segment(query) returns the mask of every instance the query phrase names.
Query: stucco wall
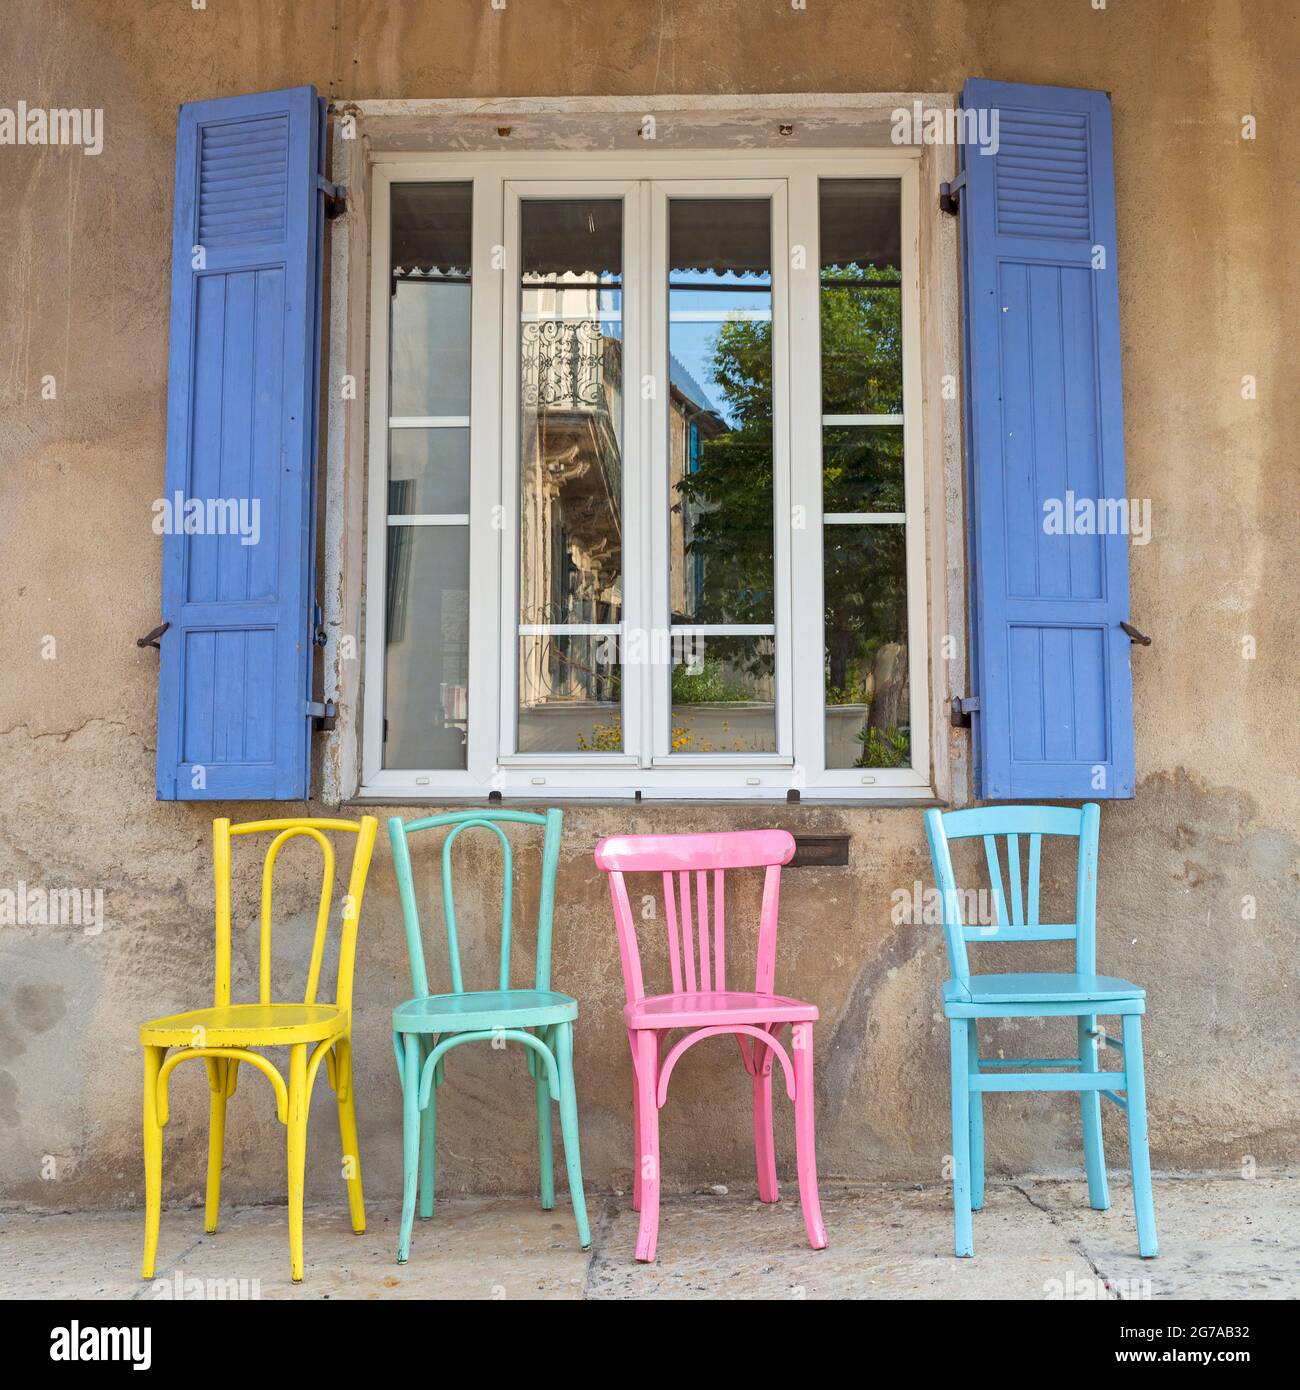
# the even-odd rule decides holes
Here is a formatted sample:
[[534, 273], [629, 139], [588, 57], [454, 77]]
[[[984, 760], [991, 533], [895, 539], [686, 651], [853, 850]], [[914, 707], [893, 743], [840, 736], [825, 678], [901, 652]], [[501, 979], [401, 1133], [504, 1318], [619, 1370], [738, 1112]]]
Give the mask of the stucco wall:
[[[1194, 1169], [1292, 1161], [1300, 1131], [1296, 956], [1300, 747], [1293, 689], [1298, 496], [1292, 431], [1284, 431], [1298, 269], [1283, 167], [1296, 32], [1281, 0], [1118, 3], [1098, 12], [1085, 0], [857, 4], [849, 0], [668, 0], [660, 6], [447, 0], [439, 5], [208, 0], [208, 5], [9, 0], [0, 55], [4, 101], [104, 108], [104, 153], [0, 147], [0, 363], [4, 661], [0, 666], [0, 882], [105, 889], [105, 930], [0, 927], [0, 1198], [58, 1208], [141, 1200], [138, 1020], [207, 1001], [212, 981], [211, 807], [153, 801], [156, 656], [132, 641], [157, 621], [160, 549], [149, 511], [163, 484], [171, 188], [176, 105], [183, 100], [310, 82], [333, 98], [956, 90], [967, 75], [1106, 88], [1114, 96], [1129, 492], [1154, 504], [1154, 540], [1131, 554], [1133, 618], [1155, 641], [1134, 655], [1138, 798], [1102, 810], [1101, 965], [1150, 986], [1148, 1073], [1154, 1162]], [[826, 1174], [937, 1179], [946, 1149], [946, 1041], [936, 1000], [944, 969], [937, 929], [892, 925], [891, 892], [930, 878], [918, 810], [573, 807], [560, 872], [555, 981], [582, 1001], [577, 1058], [587, 1174], [598, 1188], [626, 1184], [631, 1156], [629, 1067], [620, 1022], [621, 985], [607, 898], [589, 852], [605, 831], [773, 825], [851, 833], [851, 867], [788, 875], [778, 980], [819, 1004], [819, 1149]], [[531, 1099], [521, 1056], [478, 1048], [452, 1057], [441, 1107], [439, 1173], [449, 1188], [525, 1190], [536, 1181]], [[372, 1195], [399, 1188], [398, 1098], [386, 1018], [406, 975], [391, 863], [381, 837], [364, 912], [356, 1005], [363, 1164]], [[734, 1052], [717, 1043], [683, 1059], [663, 1121], [667, 1183], [753, 1182], [745, 1081]], [[994, 1169], [1052, 1171], [1079, 1164], [1077, 1108], [1069, 1098], [1014, 1097], [990, 1105], [989, 1162]], [[235, 1200], [283, 1197], [282, 1135], [262, 1079], [249, 1075], [231, 1112], [226, 1190]], [[197, 1068], [174, 1081], [164, 1180], [171, 1198], [202, 1190], [206, 1091]], [[309, 1194], [338, 1188], [337, 1131], [319, 1085], [309, 1148]], [[237, 897], [237, 977], [248, 990], [256, 965], [254, 871], [246, 859]], [[277, 935], [276, 958], [291, 964], [308, 931], [308, 854], [283, 902], [298, 915]], [[495, 896], [468, 894], [462, 931], [485, 970]], [[1068, 1039], [1044, 1023], [1006, 1031], [1006, 1052], [1038, 1055]], [[485, 883], [496, 871], [481, 845], [466, 857]], [[784, 1114], [777, 1144], [788, 1170], [791, 1125]], [[1109, 1128], [1111, 1157], [1122, 1159], [1122, 1129]], [[1256, 140], [1239, 138], [1244, 115], [1258, 119]], [[1242, 399], [1242, 376], [1257, 378], [1257, 400]], [[238, 819], [265, 808], [225, 806]]]

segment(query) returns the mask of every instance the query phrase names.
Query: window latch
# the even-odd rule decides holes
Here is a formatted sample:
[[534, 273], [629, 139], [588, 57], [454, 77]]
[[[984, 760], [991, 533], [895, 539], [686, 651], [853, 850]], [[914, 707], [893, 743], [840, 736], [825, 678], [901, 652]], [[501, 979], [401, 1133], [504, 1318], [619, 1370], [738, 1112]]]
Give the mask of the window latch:
[[950, 704], [950, 721], [953, 727], [962, 728], [972, 728], [971, 713], [980, 709], [980, 702], [979, 697], [952, 697]]
[[1146, 646], [1152, 645], [1152, 639], [1144, 634], [1129, 622], [1123, 621], [1119, 625], [1124, 632], [1130, 637], [1131, 643]]
[[138, 648], [151, 647], [160, 650], [160, 643], [158, 639], [170, 628], [170, 622], [166, 621], [135, 641]]

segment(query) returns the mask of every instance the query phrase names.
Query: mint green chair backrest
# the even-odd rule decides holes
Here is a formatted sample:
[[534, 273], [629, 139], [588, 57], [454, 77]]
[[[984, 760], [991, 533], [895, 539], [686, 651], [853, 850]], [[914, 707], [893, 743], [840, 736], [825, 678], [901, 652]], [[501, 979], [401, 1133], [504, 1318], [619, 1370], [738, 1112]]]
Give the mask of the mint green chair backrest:
[[554, 899], [563, 817], [559, 808], [540, 813], [509, 810], [491, 811], [473, 810], [445, 813], [407, 822], [398, 817], [389, 818], [388, 827], [400, 895], [414, 996], [422, 997], [430, 994], [409, 844], [410, 835], [442, 827], [453, 827], [443, 840], [441, 856], [442, 899], [453, 993], [465, 993], [456, 923], [451, 854], [454, 843], [465, 830], [486, 829], [496, 835], [502, 854], [502, 906], [499, 974], [497, 988], [504, 991], [510, 988], [513, 880], [513, 856], [510, 842], [501, 824], [513, 823], [543, 827], [542, 868], [538, 908], [535, 989], [549, 990]]

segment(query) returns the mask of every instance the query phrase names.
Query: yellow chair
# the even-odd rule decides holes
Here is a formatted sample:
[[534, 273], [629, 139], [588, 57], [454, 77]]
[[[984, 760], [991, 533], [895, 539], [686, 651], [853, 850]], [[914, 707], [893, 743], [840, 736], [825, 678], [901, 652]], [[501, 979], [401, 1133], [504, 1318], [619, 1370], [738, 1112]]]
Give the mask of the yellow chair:
[[[144, 1145], [146, 1188], [146, 1225], [142, 1278], [154, 1276], [161, 1207], [162, 1130], [168, 1119], [168, 1079], [175, 1066], [192, 1058], [204, 1058], [210, 1092], [210, 1124], [205, 1229], [209, 1234], [217, 1230], [226, 1105], [236, 1089], [238, 1064], [246, 1062], [266, 1075], [275, 1090], [278, 1119], [287, 1126], [288, 1194], [292, 1280], [299, 1283], [303, 1275], [303, 1207], [307, 1117], [312, 1086], [323, 1058], [337, 1099], [352, 1228], [361, 1235], [365, 1224], [352, 1079], [351, 1004], [357, 930], [363, 893], [378, 822], [367, 815], [359, 821], [292, 818], [233, 824], [225, 818], [214, 820], [214, 863], [216, 898], [215, 1006], [152, 1020], [139, 1028], [144, 1051]], [[321, 846], [323, 879], [305, 998], [302, 1003], [272, 1003], [270, 982], [272, 875], [282, 845], [296, 836], [309, 836]], [[231, 836], [276, 831], [265, 859], [262, 876], [259, 1003], [231, 1005]], [[357, 834], [347, 895], [344, 901], [335, 1004], [316, 1003], [334, 879], [334, 850], [324, 830]], [[289, 1083], [267, 1058], [250, 1049], [289, 1046]]]

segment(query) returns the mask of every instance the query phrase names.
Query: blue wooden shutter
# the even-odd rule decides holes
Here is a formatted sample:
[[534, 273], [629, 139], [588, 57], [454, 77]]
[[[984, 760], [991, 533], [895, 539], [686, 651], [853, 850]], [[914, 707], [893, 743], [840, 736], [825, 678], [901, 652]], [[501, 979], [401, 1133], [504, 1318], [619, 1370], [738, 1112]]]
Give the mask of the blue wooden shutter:
[[[318, 406], [323, 198], [318, 185], [323, 159], [325, 110], [313, 87], [300, 88], [182, 105], [177, 138], [165, 500], [172, 513], [163, 541], [162, 618], [171, 625], [161, 638], [156, 785], [159, 799], [301, 799], [309, 794], [310, 695], [314, 585], [314, 476]], [[186, 534], [185, 505], [202, 510], [203, 531]]]
[[977, 794], [986, 799], [1131, 797], [1135, 788], [1129, 639], [1119, 625], [1128, 618], [1127, 534], [1084, 534], [1086, 516], [1058, 535], [1045, 530], [1046, 503], [1125, 498], [1111, 113], [1103, 92], [970, 80], [963, 89], [962, 109], [998, 113], [998, 153], [963, 144], [960, 198], [964, 294], [973, 692], [979, 699], [973, 723]]

